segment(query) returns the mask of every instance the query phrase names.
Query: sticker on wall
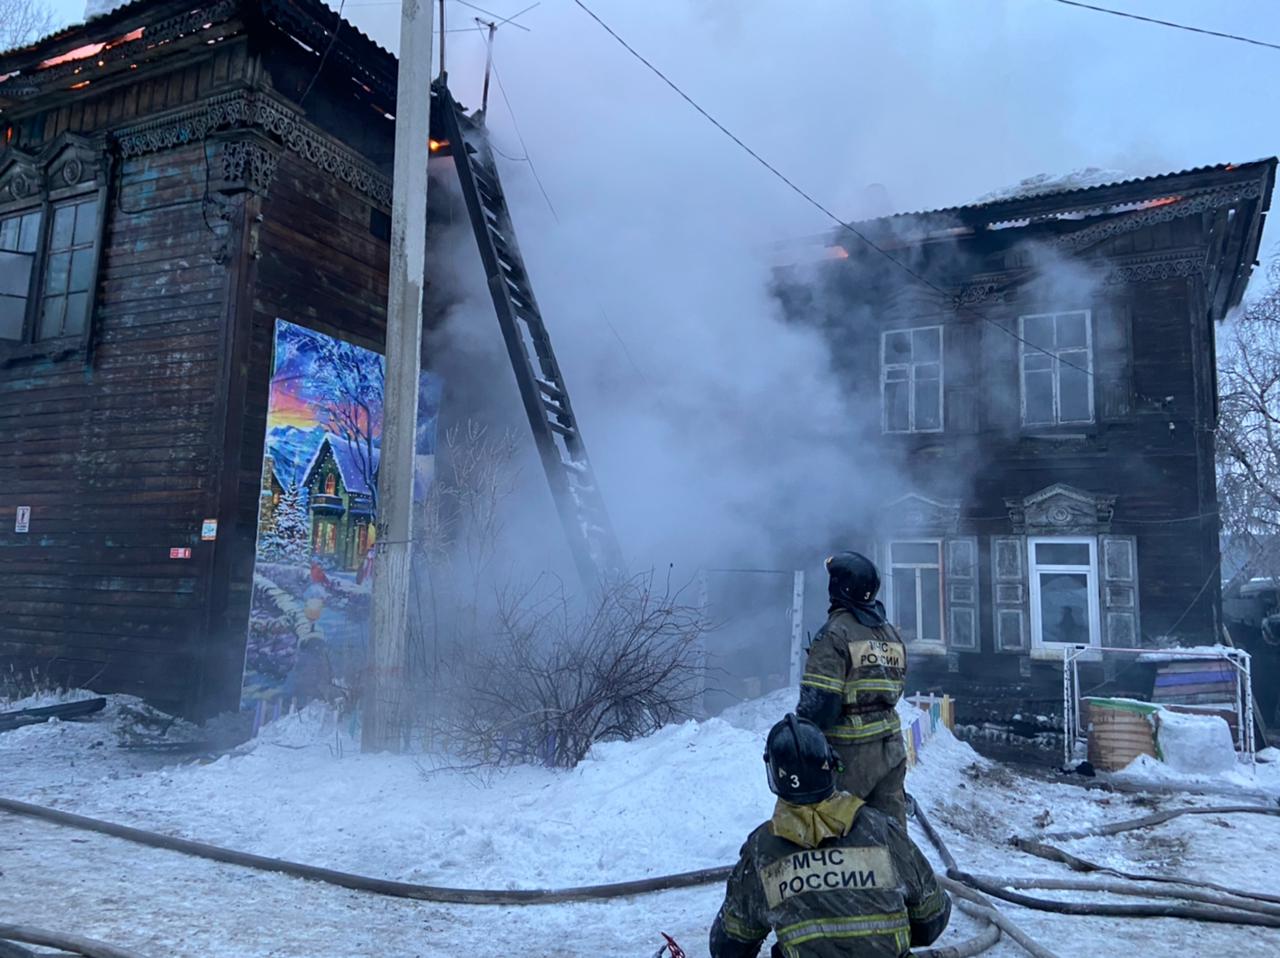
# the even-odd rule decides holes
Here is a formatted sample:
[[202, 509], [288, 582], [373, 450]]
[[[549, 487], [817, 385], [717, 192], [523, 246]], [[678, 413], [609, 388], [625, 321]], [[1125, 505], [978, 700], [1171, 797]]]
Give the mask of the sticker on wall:
[[193, 550], [189, 547], [174, 547], [170, 549], [169, 555], [170, 559], [191, 559]]
[[218, 519], [204, 519], [202, 523], [201, 532], [201, 537], [202, 541], [214, 541], [217, 537]]
[[[242, 708], [255, 710], [255, 725], [316, 698], [333, 701], [352, 696], [361, 679], [369, 635], [378, 469], [380, 464], [384, 359], [377, 353], [278, 319], [275, 330], [273, 366], [269, 389], [252, 595], [241, 700]], [[434, 464], [436, 421], [441, 391], [439, 378], [424, 372], [421, 381], [415, 456], [415, 498], [425, 494]]]
[[31, 506], [18, 506], [16, 511], [15, 524], [15, 533], [24, 534], [29, 533], [31, 509]]

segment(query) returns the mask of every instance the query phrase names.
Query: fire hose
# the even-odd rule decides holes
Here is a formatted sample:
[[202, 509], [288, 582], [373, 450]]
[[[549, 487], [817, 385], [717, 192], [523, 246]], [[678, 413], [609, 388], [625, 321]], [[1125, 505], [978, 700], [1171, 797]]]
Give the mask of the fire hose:
[[9, 943], [13, 941], [60, 949], [85, 958], [143, 958], [137, 953], [122, 949], [93, 939], [44, 930], [22, 925], [0, 925], [0, 958], [61, 958], [44, 952], [39, 955], [29, 950]]
[[[732, 867], [718, 867], [626, 882], [558, 889], [493, 890], [444, 888], [376, 878], [234, 850], [1, 797], [0, 811], [127, 840], [153, 848], [168, 850], [229, 864], [275, 872], [377, 894], [441, 903], [485, 905], [528, 905], [604, 900], [722, 882], [730, 876]], [[949, 946], [916, 951], [918, 958], [971, 958], [994, 945], [1001, 930], [994, 922], [972, 939]], [[90, 958], [139, 958], [119, 950], [115, 952], [82, 952]]]

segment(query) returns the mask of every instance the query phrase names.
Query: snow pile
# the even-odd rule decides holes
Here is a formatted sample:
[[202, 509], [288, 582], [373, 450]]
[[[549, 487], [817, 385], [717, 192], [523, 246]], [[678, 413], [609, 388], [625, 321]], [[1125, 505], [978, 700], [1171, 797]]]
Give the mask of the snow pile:
[[1158, 714], [1156, 738], [1163, 760], [1172, 770], [1183, 773], [1215, 775], [1228, 772], [1236, 768], [1235, 748], [1229, 724], [1220, 716], [1185, 714], [1162, 709]]
[[65, 690], [46, 690], [20, 697], [9, 698], [0, 694], [0, 711], [14, 711], [52, 706], [91, 699], [99, 697], [96, 693], [81, 689]]
[[1016, 198], [1037, 196], [1122, 182], [1129, 175], [1122, 171], [1096, 167], [1087, 167], [1064, 174], [1040, 174], [1026, 178], [1011, 186], [990, 192], [978, 198], [977, 203], [987, 203]]

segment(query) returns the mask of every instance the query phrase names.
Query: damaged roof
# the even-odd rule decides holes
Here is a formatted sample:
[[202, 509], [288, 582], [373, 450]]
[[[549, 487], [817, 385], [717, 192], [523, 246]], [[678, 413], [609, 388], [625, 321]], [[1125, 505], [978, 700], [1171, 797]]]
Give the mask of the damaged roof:
[[396, 57], [319, 0], [133, 0], [116, 9], [62, 29], [21, 48], [0, 53], [0, 104], [17, 102], [42, 93], [41, 75], [44, 70], [84, 59], [88, 68], [99, 52], [90, 48], [101, 43], [106, 49], [136, 47], [142, 56], [179, 37], [235, 20], [270, 24], [319, 57], [324, 52], [326, 71], [347, 72], [353, 81], [384, 101], [388, 111], [394, 108], [397, 67]]
[[1209, 285], [1209, 317], [1221, 321], [1240, 302], [1255, 265], [1274, 185], [1277, 159], [1272, 157], [1240, 164], [1226, 163], [1078, 188], [1029, 192], [989, 201], [858, 221], [822, 235], [825, 255], [843, 259], [861, 254], [871, 244], [882, 253], [937, 243], [976, 241], [982, 237], [1016, 239], [1020, 230], [1036, 227], [1036, 239], [1050, 242], [1065, 254], [1087, 257], [1108, 239], [1156, 223], [1201, 214], [1209, 217], [1205, 270]]

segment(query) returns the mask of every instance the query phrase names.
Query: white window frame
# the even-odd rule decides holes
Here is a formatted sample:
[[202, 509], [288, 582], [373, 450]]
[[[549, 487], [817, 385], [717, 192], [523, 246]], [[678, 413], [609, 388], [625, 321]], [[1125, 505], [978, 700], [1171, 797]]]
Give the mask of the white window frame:
[[[943, 324], [887, 329], [881, 331], [880, 352], [880, 391], [882, 411], [882, 433], [891, 434], [942, 433], [945, 427], [945, 333]], [[887, 338], [893, 334], [922, 332], [936, 329], [938, 336], [938, 358], [936, 362], [939, 369], [938, 427], [934, 428], [916, 428], [916, 366], [921, 365], [932, 365], [934, 361], [916, 362], [888, 362], [886, 358]], [[909, 401], [907, 429], [890, 429], [888, 419], [889, 405], [887, 401], [888, 373], [890, 369], [904, 369], [908, 371]]]
[[[896, 625], [899, 621], [895, 608], [895, 592], [893, 580], [896, 568], [911, 569], [915, 581], [916, 605], [916, 623], [923, 622], [924, 599], [919, 574], [920, 569], [937, 569], [939, 574], [938, 607], [938, 619], [940, 635], [937, 639], [922, 639], [918, 637], [911, 641], [911, 645], [940, 648], [946, 645], [946, 588], [945, 577], [944, 540], [939, 538], [904, 538], [888, 540], [885, 544], [886, 566], [889, 578], [889, 587], [886, 591], [886, 605], [890, 620]], [[931, 545], [937, 548], [938, 560], [936, 565], [927, 563], [894, 562], [893, 549], [894, 545]]]
[[[1031, 636], [1033, 649], [1055, 649], [1072, 648], [1082, 643], [1045, 642], [1042, 637], [1040, 574], [1046, 572], [1087, 573], [1086, 587], [1088, 602], [1089, 647], [1101, 647], [1101, 630], [1099, 588], [1098, 541], [1096, 537], [1080, 536], [1043, 536], [1027, 538], [1027, 566], [1029, 578], [1030, 598]], [[1036, 563], [1036, 544], [1087, 544], [1089, 548], [1089, 566]]]
[[[1064, 425], [1088, 425], [1094, 423], [1096, 419], [1092, 325], [1092, 310], [1086, 308], [1042, 313], [1026, 314], [1019, 317], [1019, 381], [1021, 420], [1024, 427], [1033, 428], [1047, 428]], [[1055, 318], [1075, 314], [1084, 315], [1086, 333], [1084, 351], [1087, 356], [1087, 372], [1089, 417], [1082, 420], [1064, 420], [1061, 416], [1060, 401], [1061, 363], [1056, 346], [1051, 349], [1028, 345], [1025, 328], [1027, 320], [1050, 317]], [[1025, 358], [1030, 353], [1047, 353], [1052, 356], [1053, 408], [1053, 419], [1049, 421], [1028, 422]], [[1070, 347], [1064, 351], [1078, 352], [1081, 347]]]

